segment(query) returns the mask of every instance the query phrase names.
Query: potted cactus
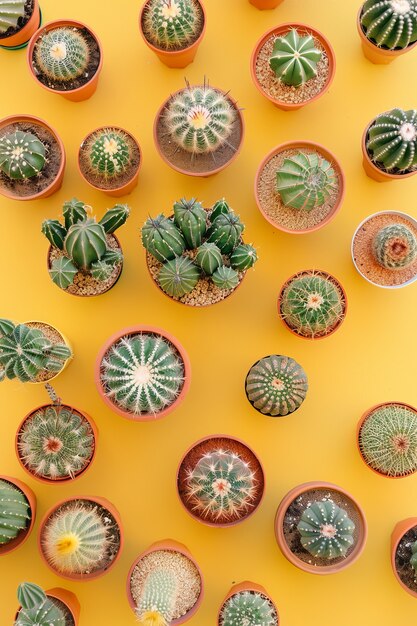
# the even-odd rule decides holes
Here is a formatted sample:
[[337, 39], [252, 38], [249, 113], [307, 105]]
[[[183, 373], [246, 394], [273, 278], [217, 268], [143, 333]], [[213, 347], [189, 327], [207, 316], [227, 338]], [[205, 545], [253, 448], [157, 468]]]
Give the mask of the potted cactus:
[[44, 198], [50, 196], [60, 189], [63, 179], [66, 161], [64, 145], [56, 132], [44, 121], [36, 117], [28, 115], [15, 115], [0, 119], [0, 194], [15, 200], [31, 200]]
[[181, 344], [171, 335], [165, 331], [151, 326], [135, 326], [126, 328], [116, 333], [105, 342], [96, 360], [95, 379], [97, 389], [103, 401], [116, 413], [128, 419], [139, 421], [151, 421], [161, 418], [171, 412], [182, 402], [189, 388], [191, 372], [189, 358]]
[[51, 93], [57, 93], [72, 101], [81, 101], [90, 98], [96, 90], [102, 65], [103, 56], [100, 42], [91, 29], [81, 22], [72, 20], [58, 20], [49, 23], [40, 28], [31, 38], [28, 49], [28, 63], [31, 74], [40, 85]]
[[392, 478], [400, 478], [414, 474], [417, 470], [417, 410], [410, 405], [399, 402], [388, 402], [379, 404], [366, 411], [359, 421], [357, 428], [357, 444], [362, 459], [369, 468], [379, 475]]
[[233, 585], [222, 604], [218, 615], [217, 626], [241, 626], [243, 623], [247, 626], [279, 626], [280, 622], [279, 617], [278, 610], [275, 604], [262, 585], [248, 581]]
[[404, 590], [413, 596], [417, 598], [417, 518], [415, 517], [403, 520], [396, 525], [391, 536], [391, 563], [394, 574], [397, 580]]
[[41, 23], [41, 15], [38, 0], [0, 0], [0, 48], [11, 50], [15, 50], [23, 48], [27, 45], [32, 35], [39, 27]]
[[275, 521], [275, 536], [281, 551], [286, 558], [297, 567], [307, 572], [322, 575], [335, 573], [351, 565], [361, 554], [365, 546], [367, 534], [367, 523], [362, 509], [349, 493], [332, 483], [320, 482], [309, 482], [295, 487], [283, 498], [277, 510]]
[[341, 284], [331, 275], [326, 272], [315, 270], [305, 270], [295, 274], [285, 282], [278, 297], [278, 312], [285, 326], [295, 335], [307, 339], [319, 339], [329, 336], [339, 328], [346, 316], [347, 304], [346, 294]]
[[26, 541], [34, 526], [36, 515], [36, 497], [32, 490], [24, 483], [17, 479], [0, 475], [0, 556], [12, 551], [21, 545]]
[[146, 44], [157, 56], [162, 63], [172, 68], [184, 68], [192, 62], [205, 33], [206, 21], [204, 6], [200, 0], [147, 0], [142, 7], [139, 18], [139, 26], [141, 34]]
[[177, 472], [177, 488], [180, 501], [188, 514], [203, 524], [214, 527], [224, 527], [231, 526], [243, 521], [253, 514], [260, 505], [264, 492], [265, 480], [262, 465], [253, 451], [244, 443], [237, 439], [223, 435], [204, 437], [189, 448], [181, 460]]
[[38, 545], [41, 557], [47, 566], [56, 574], [69, 580], [89, 580], [96, 579], [112, 569], [120, 556], [124, 542], [123, 531], [119, 514], [115, 507], [107, 500], [100, 497], [80, 496], [69, 498], [60, 502], [46, 513], [39, 528]]
[[295, 360], [290, 357], [279, 355], [270, 355], [260, 359], [250, 368], [245, 381], [245, 391], [248, 400], [254, 408], [262, 414], [274, 417], [283, 417], [296, 411], [304, 401], [308, 390], [308, 380], [305, 371]]
[[142, 243], [146, 251], [146, 262], [151, 277], [157, 286], [172, 299], [180, 303], [192, 306], [207, 306], [222, 301], [233, 293], [241, 283], [248, 269], [252, 267], [257, 260], [257, 253], [254, 247], [244, 243], [242, 237], [244, 225], [224, 199], [217, 201], [211, 209], [205, 209], [200, 202], [193, 198], [189, 200], [183, 198], [173, 204], [173, 214], [166, 218], [163, 214], [147, 220], [142, 228]]
[[136, 559], [130, 569], [127, 579], [126, 589], [129, 604], [138, 619], [138, 626], [178, 626], [189, 620], [197, 611], [203, 599], [203, 580], [201, 570], [186, 546], [176, 541], [168, 539], [153, 544]]
[[376, 64], [388, 64], [414, 47], [417, 42], [417, 0], [366, 0], [360, 7], [357, 19], [357, 26], [364, 54], [367, 59]]
[[66, 589], [56, 588], [45, 591], [39, 586], [33, 583], [26, 582], [19, 585], [17, 595], [20, 605], [15, 618], [14, 626], [78, 626], [80, 610], [80, 605], [75, 595]]
[[187, 81], [185, 88], [176, 92], [163, 103], [156, 116], [154, 124], [154, 138], [157, 149], [162, 159], [172, 168], [183, 174], [194, 176], [206, 177], [217, 173], [229, 165], [236, 157], [240, 150], [243, 141], [244, 129], [243, 117], [236, 101], [228, 94], [217, 88], [212, 87], [206, 82], [202, 85], [191, 86]]
[[128, 206], [119, 204], [108, 210], [98, 223], [95, 217], [91, 217], [91, 208], [83, 202], [75, 198], [64, 203], [63, 210], [63, 224], [57, 220], [45, 220], [42, 225], [42, 231], [50, 243], [48, 254], [48, 268], [51, 279], [60, 288], [70, 294], [84, 297], [100, 295], [106, 292], [116, 284], [121, 274], [123, 266], [123, 256], [120, 243], [114, 234], [117, 229], [125, 223], [129, 215], [130, 210]]
[[417, 221], [411, 216], [401, 212], [389, 211], [383, 211], [372, 215], [363, 220], [354, 233], [351, 249], [353, 262], [360, 275], [373, 285], [385, 288], [400, 288], [413, 283], [417, 278]]
[[328, 90], [333, 80], [336, 66], [335, 55], [331, 44], [323, 34], [308, 25], [301, 23], [285, 23], [268, 30], [258, 41], [253, 51], [251, 59], [251, 71], [252, 79], [259, 92], [279, 108], [286, 111], [296, 110], [316, 100]]

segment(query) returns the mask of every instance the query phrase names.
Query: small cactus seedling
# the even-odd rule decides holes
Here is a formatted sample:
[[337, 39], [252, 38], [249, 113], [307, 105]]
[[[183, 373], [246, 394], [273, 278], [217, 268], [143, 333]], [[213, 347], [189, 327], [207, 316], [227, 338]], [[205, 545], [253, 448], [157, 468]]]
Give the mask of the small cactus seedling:
[[0, 36], [2, 36], [10, 29], [16, 29], [18, 25], [18, 21], [24, 17], [25, 13], [26, 0], [0, 0]]
[[261, 593], [250, 591], [241, 591], [231, 596], [224, 604], [221, 611], [219, 626], [278, 626], [278, 620], [276, 611], [270, 600]]
[[303, 513], [297, 527], [301, 537], [301, 544], [313, 557], [329, 560], [346, 556], [348, 549], [354, 545], [354, 539], [353, 534], [356, 527], [345, 511], [330, 500], [313, 502]]
[[194, 199], [188, 200], [183, 198], [179, 202], [175, 202], [173, 208], [175, 225], [182, 231], [186, 244], [189, 249], [194, 249], [198, 247], [202, 244], [204, 235], [207, 229], [207, 214], [200, 202]]
[[90, 58], [90, 53], [89, 46], [84, 36], [77, 28], [65, 27], [60, 27], [49, 30], [43, 33], [36, 42], [34, 50], [34, 58], [37, 66], [42, 75], [52, 81], [59, 82], [70, 83], [85, 73], [87, 69]]
[[232, 268], [223, 265], [216, 269], [212, 276], [212, 280], [215, 286], [221, 289], [226, 290], [235, 289], [239, 283], [239, 279], [238, 272]]
[[164, 50], [176, 50], [185, 48], [192, 44], [198, 37], [203, 25], [202, 11], [196, 0], [149, 0], [144, 10], [143, 23], [143, 29], [146, 36], [150, 43]]
[[400, 270], [409, 266], [417, 259], [417, 240], [412, 230], [403, 224], [396, 224], [394, 223], [383, 228], [378, 232], [373, 241], [373, 251], [375, 258], [380, 265], [386, 269], [393, 270]]
[[187, 257], [177, 257], [164, 263], [159, 272], [157, 278], [158, 283], [163, 291], [171, 297], [178, 298], [192, 291], [195, 287], [200, 277], [200, 269]]
[[64, 611], [51, 600], [46, 594], [41, 587], [33, 583], [23, 583], [19, 585], [17, 594], [21, 607], [17, 616], [14, 626], [66, 626], [67, 621]]
[[270, 58], [270, 66], [280, 81], [287, 85], [298, 87], [304, 84], [309, 80], [317, 75], [317, 64], [320, 60], [322, 56], [321, 51], [315, 47], [315, 43], [314, 39], [311, 35], [301, 36], [296, 29], [291, 29], [285, 36], [279, 37], [275, 40], [272, 54]]
[[168, 569], [156, 569], [150, 571], [147, 575], [143, 586], [143, 590], [136, 609], [136, 614], [139, 620], [139, 626], [168, 626], [172, 620], [173, 613], [179, 590], [177, 577], [175, 576], [174, 572]]
[[390, 173], [406, 173], [417, 169], [417, 110], [411, 110], [406, 111], [397, 108], [390, 111], [380, 114], [369, 127], [366, 147], [371, 161], [378, 167]]
[[0, 138], [0, 171], [4, 173], [8, 178], [15, 180], [24, 180], [33, 178], [41, 173], [46, 163], [46, 148], [36, 135], [18, 130], [12, 133], [7, 134]]
[[21, 490], [16, 487], [10, 482], [0, 479], [0, 546], [6, 545], [17, 537], [20, 533], [28, 528], [32, 516], [30, 506], [28, 500]]
[[202, 269], [207, 276], [211, 275], [222, 265], [223, 261], [221, 252], [219, 248], [213, 243], [205, 242], [198, 248], [195, 259], [196, 264]]
[[142, 243], [146, 250], [154, 256], [158, 261], [163, 262], [174, 259], [176, 257], [181, 256], [185, 249], [185, 242], [182, 234], [171, 219], [167, 218], [161, 214], [154, 218], [149, 218], [142, 228]]
[[363, 5], [360, 19], [361, 25], [368, 39], [374, 43], [379, 47], [391, 50], [404, 49], [417, 40], [417, 0], [367, 0]]
[[276, 187], [284, 204], [292, 208], [310, 211], [315, 208], [323, 205], [337, 188], [337, 179], [335, 171], [329, 162], [323, 157], [315, 153], [299, 153], [285, 159], [282, 165], [276, 172]]
[[412, 555], [410, 560], [410, 564], [411, 566], [417, 574], [417, 541], [416, 541], [411, 545]]
[[104, 127], [91, 134], [85, 144], [85, 150], [81, 150], [81, 162], [83, 170], [87, 177], [93, 175], [104, 181], [115, 181], [125, 173], [130, 165], [132, 157], [132, 149], [133, 141], [130, 135], [121, 129], [108, 127]]

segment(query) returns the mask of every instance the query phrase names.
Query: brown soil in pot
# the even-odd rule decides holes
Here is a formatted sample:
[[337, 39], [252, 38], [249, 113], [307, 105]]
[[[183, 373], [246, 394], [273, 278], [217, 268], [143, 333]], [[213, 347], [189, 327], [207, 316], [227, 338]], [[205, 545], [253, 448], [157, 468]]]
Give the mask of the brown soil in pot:
[[395, 555], [395, 567], [398, 575], [402, 582], [413, 592], [417, 593], [417, 573], [411, 565], [410, 561], [412, 554], [411, 545], [417, 541], [417, 525], [403, 535], [397, 547]]
[[16, 27], [9, 27], [7, 31], [0, 36], [0, 47], [2, 42], [2, 39], [6, 39], [11, 36], [19, 32], [27, 23], [31, 17], [33, 13], [34, 7], [34, 0], [26, 0], [24, 11], [24, 16], [19, 18]]
[[[38, 329], [42, 331], [44, 335], [53, 345], [62, 344], [66, 344], [64, 337], [53, 327], [47, 324], [42, 323], [38, 322], [27, 322], [24, 324], [30, 328]], [[46, 382], [53, 378], [61, 372], [49, 372], [45, 370], [42, 370], [34, 381], [30, 382]], [[62, 364], [62, 369], [64, 368], [65, 362], [64, 360]]]
[[[196, 33], [194, 38], [187, 42], [186, 46], [174, 45], [168, 48], [159, 46], [157, 42], [150, 36], [148, 31], [145, 30], [144, 26], [146, 13], [147, 9], [145, 8], [142, 15], [141, 26], [142, 31], [146, 39], [151, 45], [160, 50], [164, 52], [172, 52], [184, 50], [188, 48], [194, 44], [198, 39], [203, 31], [204, 25], [204, 14], [202, 9], [200, 3], [195, 0], [192, 0], [194, 6], [199, 15], [200, 19], [200, 27]], [[149, 2], [146, 3], [148, 6]]]

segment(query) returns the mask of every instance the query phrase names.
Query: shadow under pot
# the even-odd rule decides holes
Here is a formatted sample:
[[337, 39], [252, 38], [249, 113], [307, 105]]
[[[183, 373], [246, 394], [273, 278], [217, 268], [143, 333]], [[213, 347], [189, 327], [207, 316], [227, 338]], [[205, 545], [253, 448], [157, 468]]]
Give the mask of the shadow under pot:
[[141, 624], [158, 623], [168, 626], [179, 626], [193, 617], [200, 607], [204, 593], [204, 585], [201, 570], [186, 546], [174, 540], [168, 539], [153, 544], [138, 557], [131, 567], [127, 578], [126, 589], [129, 604]]
[[200, 522], [210, 527], [224, 527], [236, 525], [251, 516], [259, 506], [263, 497], [265, 485], [264, 471], [258, 458], [248, 446], [238, 439], [222, 435], [217, 435], [201, 439], [188, 449], [181, 461], [177, 473], [177, 488], [180, 501], [187, 513]]
[[45, 564], [56, 574], [66, 579], [75, 581], [96, 579], [102, 576], [113, 568], [120, 556], [123, 547], [124, 539], [120, 516], [114, 505], [102, 497], [79, 496], [63, 500], [47, 512], [42, 520], [39, 530], [38, 541], [39, 552]]
[[280, 622], [278, 610], [275, 604], [263, 586], [249, 581], [246, 581], [233, 586], [228, 593], [220, 608], [217, 620], [217, 626], [236, 626], [242, 624], [249, 626], [279, 626]]
[[91, 97], [96, 90], [102, 65], [103, 55], [100, 41], [91, 29], [81, 22], [70, 20], [56, 20], [45, 25], [34, 34], [29, 43], [27, 59], [30, 71], [35, 80], [45, 89], [52, 93], [56, 93], [72, 101], [82, 101]]
[[349, 493], [332, 483], [320, 482], [308, 482], [294, 488], [285, 496], [278, 507], [275, 519], [275, 536], [282, 554], [294, 565], [305, 572], [323, 575], [336, 573], [349, 566], [359, 557], [365, 546], [367, 534], [367, 523], [362, 509]]
[[157, 150], [166, 164], [180, 173], [191, 176], [206, 177], [216, 174], [225, 168], [237, 157], [242, 145], [244, 133], [244, 123], [242, 114], [235, 100], [227, 93], [206, 84], [193, 86], [188, 83], [186, 87], [176, 92], [165, 101], [157, 112], [154, 124], [154, 139]]
[[14, 115], [1, 119], [0, 124], [0, 194], [10, 199], [28, 201], [49, 197], [60, 189], [63, 181], [66, 162], [65, 148], [58, 134], [44, 121], [39, 118], [28, 115]]
[[34, 32], [40, 27], [41, 21], [41, 13], [38, 0], [17, 0], [13, 1], [3, 0], [0, 4], [0, 48], [11, 50], [17, 50], [26, 47]]
[[251, 4], [255, 7], [260, 10], [270, 10], [274, 9], [281, 4], [283, 0], [249, 0], [250, 4]]
[[75, 594], [68, 590], [61, 588], [55, 588], [44, 591], [41, 587], [32, 583], [21, 583], [18, 589], [18, 597], [20, 605], [15, 617], [14, 626], [26, 626], [34, 624], [41, 626], [78, 626], [79, 622], [80, 608], [80, 604]]
[[33, 491], [23, 482], [17, 479], [8, 476], [0, 475], [0, 557], [14, 550], [23, 544], [28, 538], [33, 528], [36, 517], [36, 497]]
[[413, 596], [417, 598], [417, 517], [412, 517], [399, 522], [394, 529], [391, 536], [391, 563], [394, 574], [397, 580], [404, 590]]
[[95, 371], [95, 383], [100, 396], [104, 402], [112, 411], [125, 418], [136, 421], [152, 421], [162, 418], [178, 407], [185, 397], [190, 385], [191, 369], [188, 355], [178, 340], [164, 330], [151, 326], [132, 326], [117, 332], [109, 338], [101, 349], [96, 360]]

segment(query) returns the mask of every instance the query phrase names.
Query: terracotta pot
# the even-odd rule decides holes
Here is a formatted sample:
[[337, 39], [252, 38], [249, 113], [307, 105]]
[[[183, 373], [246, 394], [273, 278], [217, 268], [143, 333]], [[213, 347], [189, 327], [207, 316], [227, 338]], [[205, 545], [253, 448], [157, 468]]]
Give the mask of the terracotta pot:
[[[113, 334], [105, 343], [102, 347], [96, 359], [94, 376], [96, 387], [101, 398], [106, 405], [114, 412], [129, 420], [139, 422], [154, 421], [167, 415], [176, 408], [184, 399], [189, 389], [191, 377], [191, 365], [188, 355], [183, 347], [178, 340], [165, 330], [149, 325], [137, 325], [135, 326], [127, 327]], [[157, 334], [168, 340], [177, 350], [184, 364], [184, 384], [176, 400], [169, 406], [153, 416], [146, 415], [136, 416], [118, 406], [109, 399], [105, 394], [100, 380], [101, 362], [108, 349], [122, 337], [131, 334], [139, 334], [140, 332]]]
[[395, 561], [395, 557], [397, 548], [403, 536], [410, 530], [417, 525], [417, 517], [411, 517], [398, 522], [393, 531], [391, 537], [391, 563], [394, 574], [398, 582], [403, 588], [406, 591], [413, 596], [417, 598], [417, 593], [405, 585], [399, 576], [396, 568]]
[[[79, 622], [80, 608], [80, 604], [75, 594], [68, 590], [61, 588], [54, 588], [45, 591], [46, 595], [50, 598], [56, 599], [62, 602], [66, 607], [72, 618], [74, 622], [74, 626], [78, 626]], [[18, 611], [16, 612], [15, 619], [16, 620], [22, 607], [19, 607]]]
[[264, 587], [256, 583], [245, 581], [240, 583], [233, 585], [226, 596], [219, 610], [217, 620], [217, 625], [220, 626], [221, 622], [221, 614], [224, 606], [229, 599], [233, 596], [241, 592], [248, 591], [252, 591], [266, 596], [271, 603], [274, 608], [276, 612], [277, 618], [277, 626], [280, 622], [278, 609], [276, 605]]
[[279, 5], [281, 4], [283, 0], [249, 0], [250, 4], [251, 4], [258, 9], [263, 10], [267, 10], [274, 9]]
[[198, 3], [202, 11], [203, 25], [201, 33], [194, 43], [183, 49], [175, 51], [165, 51], [152, 44], [146, 37], [142, 27], [144, 12], [149, 1], [145, 2], [141, 9], [139, 17], [139, 29], [145, 43], [156, 55], [162, 63], [171, 68], [184, 68], [193, 62], [200, 44], [204, 36], [206, 28], [206, 14], [204, 6], [201, 0], [197, 0]]
[[[301, 140], [297, 141], [291, 141], [281, 144], [272, 150], [262, 161], [257, 170], [254, 186], [255, 199], [259, 210], [267, 221], [278, 230], [291, 234], [306, 234], [317, 231], [332, 221], [340, 209], [344, 199], [345, 193], [345, 176], [342, 168], [339, 162], [333, 153], [320, 144], [313, 142]], [[279, 225], [263, 210], [258, 191], [258, 186], [261, 175], [264, 168], [269, 161], [278, 154], [284, 151], [293, 149], [309, 149], [317, 152], [332, 164], [338, 176], [339, 182], [339, 188], [338, 197], [332, 210], [322, 222], [308, 229], [296, 230], [287, 229], [283, 226]]]
[[[38, 84], [50, 93], [56, 93], [71, 101], [77, 102], [89, 99], [96, 91], [103, 62], [103, 50], [99, 39], [92, 29], [81, 22], [73, 20], [56, 20], [46, 24], [37, 30], [30, 40], [28, 48], [27, 60], [29, 68], [31, 74]], [[99, 64], [95, 73], [87, 83], [75, 89], [65, 91], [57, 89], [52, 89], [40, 82], [35, 74], [32, 63], [34, 48], [37, 41], [42, 34], [47, 31], [66, 26], [89, 30], [88, 31], [95, 40], [99, 51], [100, 57]]]
[[0, 48], [15, 50], [23, 48], [27, 46], [29, 41], [33, 34], [41, 25], [41, 14], [38, 0], [34, 0], [34, 6], [32, 14], [27, 23], [19, 31], [12, 35], [7, 37], [0, 37]]
[[183, 555], [189, 559], [197, 569], [200, 576], [201, 584], [200, 594], [194, 606], [183, 616], [170, 622], [170, 626], [178, 626], [184, 623], [193, 617], [200, 607], [204, 596], [204, 582], [201, 570], [198, 564], [186, 546], [181, 543], [171, 539], [167, 539], [154, 543], [137, 557], [133, 563], [130, 569], [127, 577], [126, 586], [127, 599], [132, 610], [135, 611], [136, 607], [131, 591], [131, 578], [133, 571], [138, 563], [142, 559], [147, 555], [155, 551], [167, 550], [179, 553]]
[[386, 182], [408, 178], [416, 174], [417, 170], [402, 174], [392, 174], [379, 169], [370, 159], [366, 146], [366, 142], [369, 129], [371, 127], [375, 120], [371, 120], [373, 121], [366, 127], [362, 136], [363, 167], [368, 177], [378, 182]]
[[[306, 24], [299, 22], [291, 22], [278, 25], [272, 28], [262, 35], [258, 41], [252, 53], [250, 67], [252, 79], [259, 92], [276, 106], [282, 110], [287, 111], [292, 111], [297, 110], [315, 101], [323, 95], [330, 87], [333, 81], [336, 69], [336, 57], [332, 46], [327, 38], [318, 30]], [[257, 60], [260, 50], [268, 39], [274, 36], [283, 36], [294, 28], [301, 34], [310, 34], [319, 42], [326, 52], [329, 63], [329, 71], [326, 83], [321, 91], [309, 100], [302, 103], [289, 103], [277, 100], [264, 91], [257, 78], [255, 69]]]
[[[73, 581], [84, 581], [96, 579], [101, 577], [107, 573], [113, 568], [120, 557], [124, 546], [124, 533], [119, 512], [111, 502], [104, 498], [97, 496], [87, 496], [81, 495], [71, 497], [61, 500], [54, 506], [49, 509], [43, 517], [39, 527], [37, 542], [38, 542], [38, 548], [41, 558], [47, 567], [58, 576], [65, 579]], [[104, 569], [100, 569], [94, 572], [87, 574], [68, 574], [62, 573], [54, 569], [45, 556], [42, 547], [42, 538], [46, 524], [49, 519], [59, 507], [69, 502], [79, 500], [87, 500], [98, 505], [103, 508], [109, 511], [115, 520], [118, 526], [120, 534], [120, 539], [119, 550], [111, 563]]]
[[[278, 507], [275, 518], [274, 527], [276, 540], [282, 553], [288, 561], [300, 569], [306, 572], [320, 575], [324, 575], [336, 573], [352, 565], [359, 557], [363, 551], [366, 543], [367, 535], [367, 522], [363, 510], [351, 494], [342, 488], [332, 483], [316, 481], [301, 484], [288, 492], [284, 497]], [[361, 519], [361, 524], [359, 530], [359, 537], [356, 545], [351, 553], [343, 561], [333, 565], [323, 566], [315, 566], [303, 561], [293, 554], [289, 548], [285, 539], [283, 529], [283, 523], [286, 512], [291, 503], [301, 494], [305, 492], [322, 488], [336, 491], [342, 494], [350, 500], [354, 504]]]
[[24, 471], [34, 479], [45, 484], [61, 484], [68, 482], [73, 482], [85, 474], [91, 466], [95, 458], [98, 438], [98, 430], [94, 421], [90, 416], [76, 408], [66, 404], [59, 405], [55, 405], [57, 409], [58, 407], [68, 408], [81, 415], [89, 424], [93, 433], [94, 441], [94, 445], [91, 458], [85, 468], [76, 474], [73, 478], [69, 477], [59, 477], [55, 479], [46, 478], [36, 474], [29, 469], [24, 463], [21, 457], [18, 444], [21, 430], [26, 421], [30, 419], [37, 411], [44, 409], [52, 405], [51, 403], [40, 406], [30, 411], [20, 423], [15, 435], [15, 450], [17, 458]]
[[9, 116], [0, 120], [0, 130], [7, 126], [20, 122], [24, 122], [43, 127], [50, 133], [58, 145], [61, 155], [60, 167], [55, 179], [42, 191], [26, 196], [19, 196], [2, 187], [0, 189], [0, 194], [8, 198], [15, 200], [27, 201], [30, 200], [37, 200], [48, 197], [55, 193], [61, 188], [64, 176], [64, 172], [66, 163], [66, 155], [63, 143], [56, 131], [43, 120], [34, 116], [21, 114]]
[[[58, 377], [67, 367], [70, 362], [74, 356], [72, 351], [72, 354], [65, 362], [61, 370], [53, 376], [47, 380], [37, 381], [28, 381], [28, 384], [39, 385], [45, 385], [45, 383], [50, 383]], [[61, 335], [66, 346], [73, 350], [70, 343], [64, 334], [51, 324], [42, 321], [36, 320], [31, 320], [23, 323], [30, 327], [32, 323], [33, 324], [42, 324], [51, 328]]]
[[361, 40], [362, 48], [365, 57], [374, 64], [388, 64], [400, 56], [409, 51], [417, 45], [417, 42], [414, 43], [403, 49], [391, 50], [379, 47], [367, 38], [362, 29], [360, 21], [363, 7], [363, 2], [357, 14], [357, 29]]
[[31, 519], [28, 528], [19, 532], [17, 537], [6, 544], [0, 546], [0, 557], [11, 552], [25, 543], [33, 529], [36, 517], [37, 504], [36, 497], [32, 489], [23, 482], [16, 478], [14, 478], [4, 475], [0, 475], [0, 479], [7, 481], [22, 491], [30, 505], [31, 515]]

